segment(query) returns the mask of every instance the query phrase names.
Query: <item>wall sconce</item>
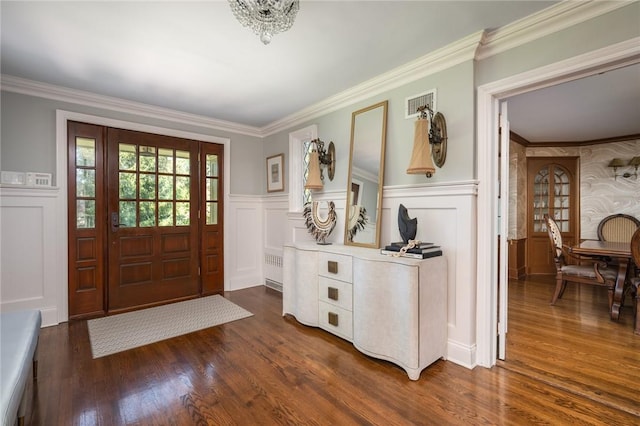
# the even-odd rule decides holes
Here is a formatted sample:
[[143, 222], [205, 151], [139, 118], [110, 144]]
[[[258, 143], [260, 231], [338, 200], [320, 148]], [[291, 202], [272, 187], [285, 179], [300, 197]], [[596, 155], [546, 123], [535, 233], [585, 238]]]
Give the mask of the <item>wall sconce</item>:
[[435, 166], [441, 168], [444, 164], [446, 159], [447, 143], [447, 137], [446, 122], [442, 113], [438, 112], [435, 115], [429, 106], [425, 105], [416, 109], [420, 112], [420, 116], [415, 124], [414, 143], [410, 164], [407, 170], [407, 174], [425, 174], [429, 179], [435, 172]]
[[[614, 179], [617, 180], [617, 177], [632, 178], [637, 179], [638, 173], [638, 168], [640, 165], [640, 157], [634, 157], [627, 163], [623, 160], [619, 158], [614, 158], [609, 162], [608, 167], [612, 167], [614, 171]], [[627, 166], [633, 166], [635, 170], [634, 173], [629, 172], [625, 172], [621, 174], [618, 174], [617, 171], [619, 167], [624, 167]]]
[[305, 189], [313, 190], [322, 189], [324, 177], [321, 168], [322, 165], [327, 169], [327, 173], [329, 180], [333, 180], [335, 172], [335, 147], [332, 141], [329, 144], [327, 149], [324, 148], [325, 143], [319, 139], [315, 139], [311, 141], [313, 148], [310, 157], [307, 180], [305, 185]]

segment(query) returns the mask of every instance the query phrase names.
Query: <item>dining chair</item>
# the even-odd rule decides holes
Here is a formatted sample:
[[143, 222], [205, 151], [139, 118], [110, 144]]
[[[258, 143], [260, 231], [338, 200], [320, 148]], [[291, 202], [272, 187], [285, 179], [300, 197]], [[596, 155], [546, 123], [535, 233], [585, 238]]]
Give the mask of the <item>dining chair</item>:
[[640, 226], [640, 221], [631, 215], [623, 214], [614, 214], [606, 217], [600, 221], [597, 230], [598, 239], [602, 241], [623, 242], [629, 242], [634, 233]]
[[[635, 295], [634, 314], [635, 321], [634, 322], [634, 333], [640, 335], [640, 276], [637, 275], [630, 278], [630, 280], [632, 295]], [[638, 228], [633, 235], [631, 241], [631, 247], [632, 259], [638, 269], [640, 266], [640, 228]]]
[[[557, 300], [561, 298], [566, 288], [568, 282], [603, 286], [607, 288], [608, 294], [609, 310], [613, 302], [613, 294], [618, 270], [607, 267], [606, 262], [599, 259], [574, 255], [569, 252], [567, 247], [563, 245], [562, 236], [559, 228], [555, 220], [545, 213], [544, 218], [554, 254], [554, 258], [556, 269], [556, 287], [550, 304], [554, 305]], [[568, 258], [576, 261], [576, 265], [567, 263]]]

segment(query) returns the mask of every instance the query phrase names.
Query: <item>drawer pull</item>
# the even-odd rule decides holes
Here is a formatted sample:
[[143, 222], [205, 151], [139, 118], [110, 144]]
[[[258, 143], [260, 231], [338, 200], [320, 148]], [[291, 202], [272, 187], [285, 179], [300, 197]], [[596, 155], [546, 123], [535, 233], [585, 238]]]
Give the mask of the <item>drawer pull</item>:
[[328, 312], [328, 323], [332, 325], [338, 327], [338, 314], [332, 312]]
[[334, 261], [328, 261], [328, 266], [327, 264], [328, 272], [330, 273], [337, 274], [338, 272], [338, 262]]
[[337, 301], [338, 299], [338, 288], [330, 287], [328, 287], [328, 297], [329, 299]]

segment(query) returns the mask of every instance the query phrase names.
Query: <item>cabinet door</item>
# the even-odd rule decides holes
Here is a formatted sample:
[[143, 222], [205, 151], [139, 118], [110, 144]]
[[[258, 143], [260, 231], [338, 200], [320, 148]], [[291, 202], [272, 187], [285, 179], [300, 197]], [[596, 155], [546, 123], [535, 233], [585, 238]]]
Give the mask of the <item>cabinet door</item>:
[[544, 214], [549, 214], [557, 223], [561, 231], [564, 244], [571, 245], [576, 241], [579, 234], [578, 214], [579, 208], [579, 203], [577, 179], [577, 157], [555, 157], [535, 158], [527, 158], [528, 166], [528, 211], [527, 274], [555, 274], [553, 255], [544, 219]]
[[418, 267], [383, 261], [372, 261], [354, 258], [353, 263], [353, 343], [356, 348], [369, 355], [394, 362], [406, 369], [417, 369], [419, 365], [419, 314]]
[[283, 314], [293, 314], [299, 322], [311, 326], [318, 326], [318, 251], [299, 250], [291, 247], [284, 247], [284, 253], [283, 276]]

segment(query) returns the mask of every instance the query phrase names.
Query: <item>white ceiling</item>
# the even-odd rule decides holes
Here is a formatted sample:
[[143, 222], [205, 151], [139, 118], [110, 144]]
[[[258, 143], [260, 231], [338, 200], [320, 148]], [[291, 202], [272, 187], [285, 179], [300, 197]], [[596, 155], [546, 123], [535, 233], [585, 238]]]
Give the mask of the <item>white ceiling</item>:
[[[166, 108], [254, 127], [261, 128], [379, 75], [478, 31], [495, 29], [557, 3], [551, 1], [302, 1], [295, 23], [289, 31], [275, 35], [270, 45], [264, 46], [257, 36], [237, 22], [226, 1], [58, 2], [13, 2], [4, 0], [0, 3], [1, 23], [1, 70], [3, 74]], [[580, 138], [594, 139], [595, 131], [588, 131], [589, 124], [598, 124], [599, 133], [606, 134], [608, 121], [602, 119], [602, 112], [614, 108], [618, 112], [635, 111], [635, 126], [624, 132], [639, 133], [638, 107], [615, 106], [607, 99], [622, 78], [608, 80], [605, 93], [597, 93], [593, 84], [557, 87], [513, 98], [509, 104], [512, 129], [531, 141], [542, 140], [576, 139], [568, 129], [581, 130]], [[640, 99], [639, 70], [623, 72], [635, 81], [616, 93], [627, 101]], [[587, 106], [598, 114], [593, 118], [579, 115]], [[592, 95], [588, 100], [572, 98], [576, 93]], [[606, 81], [611, 73], [596, 77]], [[551, 134], [543, 133], [543, 129], [554, 130]]]

